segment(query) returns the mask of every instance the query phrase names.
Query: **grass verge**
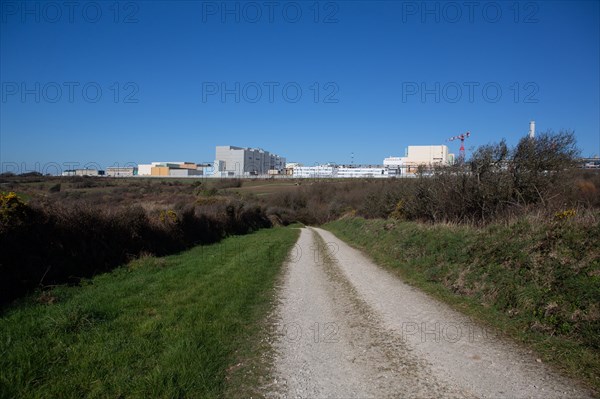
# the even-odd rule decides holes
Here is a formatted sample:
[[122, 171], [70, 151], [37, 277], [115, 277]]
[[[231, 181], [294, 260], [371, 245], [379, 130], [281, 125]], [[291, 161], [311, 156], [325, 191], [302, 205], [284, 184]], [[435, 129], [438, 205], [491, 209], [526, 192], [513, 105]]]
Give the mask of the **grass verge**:
[[217, 244], [197, 247], [177, 255], [161, 258], [148, 257], [137, 260], [112, 272], [94, 278], [77, 287], [58, 287], [39, 296], [32, 296], [6, 311], [0, 318], [0, 397], [222, 397], [228, 388], [228, 375], [242, 353], [250, 353], [263, 319], [272, 306], [273, 288], [283, 262], [298, 236], [298, 229], [272, 228], [246, 235], [230, 237]]
[[464, 226], [446, 225], [425, 225], [412, 222], [397, 222], [389, 220], [367, 220], [360, 218], [345, 218], [322, 226], [351, 245], [366, 252], [378, 263], [398, 273], [405, 281], [530, 347], [546, 362], [583, 381], [598, 393], [600, 389], [600, 225], [587, 226], [564, 221], [533, 223], [525, 219], [511, 225], [493, 225], [479, 229]]

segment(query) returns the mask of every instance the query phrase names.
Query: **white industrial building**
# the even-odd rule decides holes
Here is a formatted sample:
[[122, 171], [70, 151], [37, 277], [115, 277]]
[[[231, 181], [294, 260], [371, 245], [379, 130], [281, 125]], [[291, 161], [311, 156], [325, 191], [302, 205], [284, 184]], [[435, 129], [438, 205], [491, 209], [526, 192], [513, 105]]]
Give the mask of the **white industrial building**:
[[138, 167], [138, 176], [150, 176], [151, 174], [152, 164], [139, 164]]
[[296, 166], [291, 169], [293, 169], [292, 176], [295, 178], [332, 178], [336, 177], [337, 167], [332, 165], [317, 165], [313, 166]]
[[429, 145], [427, 146], [408, 146], [405, 157], [388, 157], [383, 160], [384, 167], [387, 169], [390, 176], [395, 175], [399, 176], [404, 175], [411, 175], [415, 173], [420, 166], [431, 168], [438, 165], [450, 165], [454, 163], [454, 155], [449, 153], [447, 145]]
[[409, 146], [406, 151], [406, 156], [402, 157], [388, 157], [383, 160], [383, 165], [340, 165], [330, 164], [310, 166], [304, 166], [298, 163], [287, 163], [286, 168], [292, 171], [291, 175], [295, 178], [378, 178], [401, 177], [412, 177], [420, 165], [430, 168], [436, 165], [448, 165], [452, 164], [454, 159], [453, 154], [449, 154], [447, 145], [439, 145], [437, 146]]
[[273, 174], [272, 170], [280, 173], [285, 170], [286, 159], [259, 148], [248, 148], [232, 146], [216, 146], [215, 171], [214, 175], [220, 177], [244, 177], [266, 175]]
[[359, 166], [355, 167], [351, 166], [341, 166], [337, 168], [336, 175], [337, 178], [384, 178], [388, 177], [387, 171], [384, 167], [378, 166], [364, 166], [366, 167]]
[[105, 171], [96, 169], [69, 169], [71, 170], [66, 170], [62, 172], [62, 176], [81, 176], [92, 177], [103, 176], [105, 175]]
[[405, 161], [406, 157], [388, 157], [383, 160], [383, 165], [386, 170], [389, 177], [400, 177], [405, 174]]
[[287, 165], [292, 171], [291, 175], [295, 178], [384, 178], [388, 177], [388, 172], [385, 167], [378, 165], [357, 166], [339, 165], [325, 164], [327, 165], [303, 166], [288, 165]]
[[408, 164], [427, 165], [447, 165], [449, 160], [448, 157], [449, 153], [447, 145], [430, 145], [428, 146], [408, 146], [406, 161]]
[[110, 177], [129, 177], [136, 176], [138, 172], [138, 168], [136, 167], [108, 167], [106, 171], [106, 175]]

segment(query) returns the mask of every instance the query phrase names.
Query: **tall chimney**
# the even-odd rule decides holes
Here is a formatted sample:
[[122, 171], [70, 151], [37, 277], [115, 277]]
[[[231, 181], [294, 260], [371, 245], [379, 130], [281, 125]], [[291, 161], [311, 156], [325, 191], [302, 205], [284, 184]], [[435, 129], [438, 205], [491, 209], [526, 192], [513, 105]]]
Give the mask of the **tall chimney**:
[[532, 139], [535, 137], [535, 121], [531, 120], [529, 124], [529, 138]]

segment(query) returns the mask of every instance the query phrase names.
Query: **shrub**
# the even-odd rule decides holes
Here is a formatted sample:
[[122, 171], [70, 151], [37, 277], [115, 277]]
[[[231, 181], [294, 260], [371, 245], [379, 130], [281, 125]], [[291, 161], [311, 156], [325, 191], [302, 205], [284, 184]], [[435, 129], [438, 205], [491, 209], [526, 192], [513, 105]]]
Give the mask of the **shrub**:
[[38, 202], [31, 207], [25, 204], [13, 192], [0, 196], [0, 304], [10, 301], [38, 287], [68, 283], [79, 283], [81, 279], [105, 272], [143, 254], [166, 255], [199, 244], [213, 243], [230, 234], [243, 234], [261, 228], [270, 227], [270, 221], [261, 207], [244, 204], [240, 202], [219, 203], [210, 215], [192, 204], [178, 208], [159, 211], [156, 218], [149, 217], [149, 213], [139, 206], [119, 207], [109, 207], [93, 206], [84, 202], [66, 205], [56, 203]]
[[[432, 174], [419, 174], [415, 193], [407, 198], [405, 205], [405, 214], [410, 219], [435, 222], [442, 221], [462, 222], [482, 224], [524, 213], [540, 205], [544, 210], [580, 202], [581, 196], [576, 199], [577, 193], [571, 194], [575, 189], [569, 174], [573, 174], [573, 167], [578, 154], [572, 132], [563, 132], [556, 134], [549, 132], [532, 139], [524, 137], [514, 149], [509, 149], [505, 142], [481, 146], [475, 152], [469, 163], [450, 167], [439, 167], [434, 169]], [[588, 184], [580, 185], [579, 191], [593, 193], [595, 188]], [[588, 197], [588, 204], [593, 201], [592, 197]]]
[[29, 210], [26, 204], [20, 199], [16, 193], [12, 192], [0, 193], [0, 232], [11, 227], [23, 223], [28, 215]]
[[550, 132], [543, 133], [533, 139], [526, 137], [520, 140], [513, 153], [509, 168], [514, 183], [514, 199], [518, 202], [527, 204], [540, 202], [544, 204], [553, 188], [553, 184], [560, 180], [564, 173], [575, 165], [579, 152], [575, 145], [576, 141], [572, 131], [564, 131], [557, 134]]

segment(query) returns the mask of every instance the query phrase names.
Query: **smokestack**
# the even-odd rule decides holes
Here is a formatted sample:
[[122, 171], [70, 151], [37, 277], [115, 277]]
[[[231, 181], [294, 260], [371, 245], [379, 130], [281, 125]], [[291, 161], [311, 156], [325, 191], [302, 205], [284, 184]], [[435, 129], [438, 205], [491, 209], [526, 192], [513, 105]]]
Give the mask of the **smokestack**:
[[535, 121], [531, 120], [529, 124], [529, 138], [532, 139], [535, 137]]

